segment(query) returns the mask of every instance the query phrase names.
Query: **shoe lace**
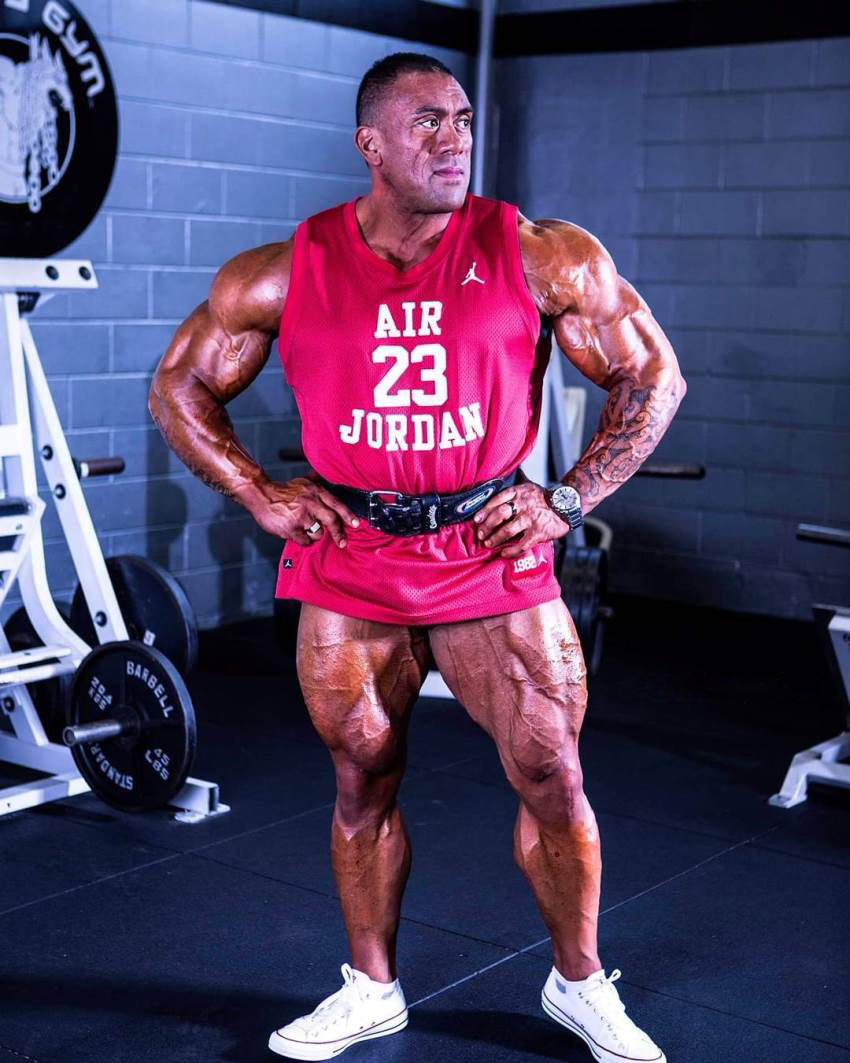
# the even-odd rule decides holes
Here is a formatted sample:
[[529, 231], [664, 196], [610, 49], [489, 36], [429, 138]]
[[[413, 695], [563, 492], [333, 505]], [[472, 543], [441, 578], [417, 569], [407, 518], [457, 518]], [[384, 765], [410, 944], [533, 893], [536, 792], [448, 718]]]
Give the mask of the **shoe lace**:
[[328, 1029], [339, 1021], [347, 1023], [348, 1018], [355, 1006], [362, 998], [350, 964], [344, 963], [341, 967], [344, 983], [341, 989], [324, 1000], [303, 1021], [305, 1026], [312, 1031], [318, 1033]]
[[622, 1023], [621, 1031], [617, 1031], [609, 1016], [613, 1010], [615, 1020], [622, 1020], [625, 1014], [625, 1006], [613, 984], [617, 980], [621, 977], [620, 969], [615, 969], [609, 976], [601, 978], [592, 984], [590, 988], [579, 994], [587, 1003], [612, 1033], [622, 1037]]

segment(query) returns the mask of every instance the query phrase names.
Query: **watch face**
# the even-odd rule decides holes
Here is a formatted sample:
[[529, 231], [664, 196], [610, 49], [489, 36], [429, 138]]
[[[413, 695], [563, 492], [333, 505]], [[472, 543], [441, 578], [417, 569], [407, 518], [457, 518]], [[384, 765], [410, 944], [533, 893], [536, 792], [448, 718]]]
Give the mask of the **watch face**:
[[554, 489], [551, 496], [551, 506], [559, 516], [573, 528], [583, 523], [579, 493], [575, 489], [566, 484]]
[[553, 496], [553, 500], [559, 508], [567, 509], [576, 507], [579, 503], [579, 497], [577, 492], [574, 488], [567, 486], [563, 486], [556, 489]]

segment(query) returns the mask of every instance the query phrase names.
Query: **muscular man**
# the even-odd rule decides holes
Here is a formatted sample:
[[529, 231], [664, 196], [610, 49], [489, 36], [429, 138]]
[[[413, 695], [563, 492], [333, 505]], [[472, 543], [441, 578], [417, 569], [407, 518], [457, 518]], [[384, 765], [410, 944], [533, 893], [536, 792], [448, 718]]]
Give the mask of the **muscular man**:
[[[308, 217], [289, 240], [241, 253], [222, 266], [204, 300], [178, 329], [152, 381], [150, 409], [165, 438], [187, 466], [213, 488], [241, 502], [264, 530], [285, 540], [275, 595], [302, 600], [296, 666], [307, 709], [332, 758], [338, 785], [331, 832], [332, 860], [351, 951], [342, 986], [307, 1014], [272, 1032], [269, 1047], [289, 1059], [329, 1059], [356, 1041], [398, 1032], [407, 1024], [407, 1008], [396, 970], [396, 936], [411, 856], [408, 835], [396, 798], [404, 768], [409, 714], [433, 657], [457, 700], [492, 738], [519, 803], [513, 850], [552, 936], [553, 967], [541, 995], [549, 1016], [585, 1040], [600, 1062], [663, 1061], [665, 1055], [628, 1017], [596, 950], [601, 864], [597, 823], [583, 790], [577, 744], [586, 704], [586, 673], [577, 634], [553, 573], [553, 542], [629, 478], [654, 449], [686, 392], [675, 354], [647, 306], [593, 234], [564, 220], [527, 221], [510, 203], [469, 194], [472, 110], [463, 88], [439, 61], [416, 53], [395, 53], [366, 73], [358, 91], [355, 143], [372, 176], [369, 194]], [[551, 328], [564, 355], [608, 395], [597, 431], [556, 492], [515, 475], [536, 437]], [[312, 471], [282, 483], [271, 479], [238, 441], [224, 405], [249, 384], [266, 362], [274, 336], [302, 418], [304, 450]]]

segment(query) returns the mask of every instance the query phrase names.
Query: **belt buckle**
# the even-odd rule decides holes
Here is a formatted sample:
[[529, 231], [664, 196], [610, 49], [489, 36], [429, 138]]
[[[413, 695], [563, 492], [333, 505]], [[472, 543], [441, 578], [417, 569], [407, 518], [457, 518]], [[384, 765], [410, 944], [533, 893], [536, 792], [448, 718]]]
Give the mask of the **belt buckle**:
[[[396, 506], [403, 509], [399, 504], [398, 499], [402, 499], [408, 497], [403, 493], [388, 489], [386, 490], [377, 489], [368, 491], [369, 522], [372, 527], [377, 527], [375, 520], [375, 508], [379, 503], [386, 506]], [[396, 502], [385, 502], [382, 500], [376, 501], [372, 496], [381, 495], [394, 495]]]

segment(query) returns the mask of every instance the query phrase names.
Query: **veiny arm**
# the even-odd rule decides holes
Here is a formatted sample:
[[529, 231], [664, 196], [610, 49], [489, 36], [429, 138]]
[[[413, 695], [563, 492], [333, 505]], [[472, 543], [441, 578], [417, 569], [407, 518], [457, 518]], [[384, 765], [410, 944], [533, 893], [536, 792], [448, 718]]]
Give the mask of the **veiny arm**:
[[575, 466], [566, 473], [562, 482], [576, 488], [582, 498], [582, 510], [587, 513], [631, 477], [655, 448], [670, 423], [687, 389], [672, 347], [640, 294], [619, 274], [609, 253], [591, 233], [569, 222], [549, 219], [521, 225], [523, 259], [530, 287], [541, 312], [552, 317], [555, 338], [568, 359], [588, 378], [609, 392], [597, 429]]
[[149, 394], [149, 409], [164, 438], [182, 462], [209, 486], [251, 508], [271, 481], [238, 439], [224, 405], [245, 389], [265, 365], [277, 331], [288, 285], [292, 240], [284, 244], [268, 244], [237, 255], [223, 265], [214, 278], [207, 300], [197, 306], [177, 330], [156, 371]]
[[[347, 545], [343, 521], [356, 528], [358, 522], [353, 512], [319, 483], [315, 473], [280, 483], [272, 480], [238, 440], [225, 405], [248, 386], [266, 363], [279, 323], [289, 285], [293, 238], [284, 243], [264, 245], [237, 255], [222, 266], [213, 281], [208, 299], [201, 303], [178, 328], [155, 373], [149, 395], [149, 410], [168, 444], [190, 470], [212, 488], [242, 503], [265, 531], [308, 547], [320, 539], [326, 527], [339, 547]], [[305, 530], [318, 521], [314, 532]]]

